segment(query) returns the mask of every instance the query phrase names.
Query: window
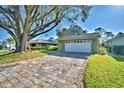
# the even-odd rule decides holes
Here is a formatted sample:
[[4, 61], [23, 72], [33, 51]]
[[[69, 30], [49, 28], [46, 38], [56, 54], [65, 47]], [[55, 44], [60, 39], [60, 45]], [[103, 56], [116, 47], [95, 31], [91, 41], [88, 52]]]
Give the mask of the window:
[[81, 39], [80, 43], [84, 42], [82, 41]]
[[78, 44], [80, 41], [77, 41]]
[[73, 42], [76, 43], [76, 41]]
[[90, 42], [90, 40], [87, 41]]

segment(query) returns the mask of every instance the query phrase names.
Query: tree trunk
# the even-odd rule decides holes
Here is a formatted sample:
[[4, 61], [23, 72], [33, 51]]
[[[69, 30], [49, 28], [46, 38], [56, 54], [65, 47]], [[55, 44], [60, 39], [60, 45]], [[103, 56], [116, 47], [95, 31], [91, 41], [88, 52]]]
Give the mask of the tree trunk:
[[23, 43], [16, 43], [16, 52], [25, 52], [29, 50], [30, 50], [29, 44], [28, 43], [30, 42], [26, 41], [23, 41]]
[[25, 52], [29, 50], [30, 50], [29, 40], [28, 42], [27, 38], [27, 34], [23, 34], [22, 38], [20, 39], [22, 40], [17, 40], [16, 43], [16, 52]]

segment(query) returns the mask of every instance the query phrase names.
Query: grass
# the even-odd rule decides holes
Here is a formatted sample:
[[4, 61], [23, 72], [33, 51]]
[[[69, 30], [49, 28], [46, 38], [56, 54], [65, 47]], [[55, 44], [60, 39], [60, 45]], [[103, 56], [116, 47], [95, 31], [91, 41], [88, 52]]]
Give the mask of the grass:
[[120, 88], [124, 87], [124, 58], [116, 57], [107, 56], [103, 55], [93, 55], [89, 57], [88, 62], [87, 68], [85, 72], [84, 83], [85, 83], [85, 87], [92, 88]]
[[10, 51], [8, 50], [0, 50], [0, 55], [2, 55], [10, 53]]
[[30, 59], [38, 57], [41, 57], [47, 55], [48, 52], [47, 51], [45, 52], [44, 50], [44, 52], [40, 50], [34, 50], [36, 51], [32, 51], [21, 53], [8, 53], [8, 55], [6, 51], [6, 54], [4, 51], [4, 53], [0, 51], [0, 64], [10, 63], [19, 61], [24, 60]]

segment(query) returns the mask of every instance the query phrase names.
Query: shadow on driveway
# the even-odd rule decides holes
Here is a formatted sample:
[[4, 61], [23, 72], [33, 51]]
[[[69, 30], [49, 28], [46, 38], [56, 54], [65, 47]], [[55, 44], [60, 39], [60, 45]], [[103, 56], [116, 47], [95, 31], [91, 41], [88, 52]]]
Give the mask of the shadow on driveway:
[[74, 58], [83, 59], [87, 59], [88, 55], [89, 56], [91, 55], [88, 53], [82, 53], [68, 52], [60, 52], [56, 51], [48, 54], [51, 55], [63, 57], [67, 57]]

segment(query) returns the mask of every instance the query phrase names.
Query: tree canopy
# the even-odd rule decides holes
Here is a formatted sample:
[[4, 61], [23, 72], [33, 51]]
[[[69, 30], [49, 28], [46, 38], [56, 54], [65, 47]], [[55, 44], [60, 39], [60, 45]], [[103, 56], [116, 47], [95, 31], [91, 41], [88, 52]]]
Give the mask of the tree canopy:
[[96, 32], [100, 33], [101, 38], [100, 39], [101, 43], [103, 43], [112, 38], [114, 35], [113, 33], [108, 31], [101, 27], [99, 27], [95, 29], [95, 33]]
[[29, 48], [29, 41], [34, 38], [42, 34], [46, 33], [50, 31], [60, 24], [63, 21], [68, 21], [72, 23], [74, 23], [78, 20], [82, 20], [84, 23], [85, 21], [89, 15], [89, 12], [91, 8], [90, 6], [69, 6], [51, 5], [40, 5], [42, 6], [36, 5], [2, 5], [4, 6], [0, 6], [0, 28], [2, 28], [6, 31], [12, 36], [15, 41], [16, 45], [16, 50], [19, 51], [27, 51]]
[[72, 34], [73, 35], [81, 35], [88, 32], [89, 31], [85, 30], [80, 26], [76, 24], [73, 25], [72, 24], [69, 28], [65, 28], [57, 30], [57, 36], [60, 37], [64, 35]]

